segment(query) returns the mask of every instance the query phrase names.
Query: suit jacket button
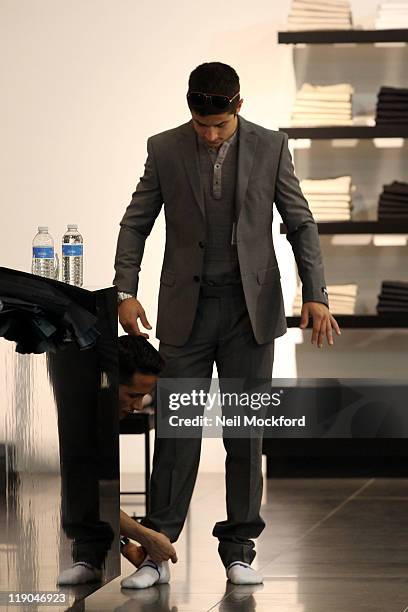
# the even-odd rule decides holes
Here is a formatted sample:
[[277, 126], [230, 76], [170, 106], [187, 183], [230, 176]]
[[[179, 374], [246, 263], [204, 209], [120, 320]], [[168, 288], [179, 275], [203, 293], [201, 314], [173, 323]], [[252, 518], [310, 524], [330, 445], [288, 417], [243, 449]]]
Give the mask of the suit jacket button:
[[199, 241], [199, 242], [198, 244], [201, 249], [203, 249], [205, 247], [205, 243], [203, 241]]
[[200, 277], [197, 275], [196, 274], [193, 278], [194, 281], [196, 282], [200, 282]]

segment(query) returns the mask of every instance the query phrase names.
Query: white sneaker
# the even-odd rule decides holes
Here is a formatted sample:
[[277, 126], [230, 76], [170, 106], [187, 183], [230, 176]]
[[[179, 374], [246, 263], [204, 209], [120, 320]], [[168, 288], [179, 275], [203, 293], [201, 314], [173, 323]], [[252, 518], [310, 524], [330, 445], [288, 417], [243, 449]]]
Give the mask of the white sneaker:
[[230, 564], [227, 568], [227, 578], [234, 584], [240, 585], [263, 584], [263, 576], [257, 572], [248, 564], [240, 561], [237, 561]]
[[154, 585], [168, 583], [170, 579], [170, 573], [168, 561], [160, 563], [155, 563], [148, 555], [146, 558], [136, 571], [128, 577], [121, 581], [121, 587], [126, 588], [141, 589], [148, 588]]
[[69, 568], [61, 572], [57, 580], [57, 584], [62, 585], [72, 585], [89, 583], [101, 580], [102, 574], [102, 570], [96, 568], [90, 564], [85, 562], [76, 562]]

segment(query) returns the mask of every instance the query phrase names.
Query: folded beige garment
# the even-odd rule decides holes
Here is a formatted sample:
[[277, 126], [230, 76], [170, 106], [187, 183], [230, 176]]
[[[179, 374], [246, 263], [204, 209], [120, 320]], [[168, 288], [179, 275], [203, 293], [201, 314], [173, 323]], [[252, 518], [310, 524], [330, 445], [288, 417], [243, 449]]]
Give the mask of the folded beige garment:
[[351, 209], [350, 203], [336, 203], [331, 201], [329, 196], [325, 202], [315, 202], [311, 199], [305, 193], [305, 196], [309, 204], [310, 208], [319, 212], [321, 212], [325, 210], [330, 211], [339, 211], [343, 212], [350, 211]]
[[290, 10], [303, 10], [311, 13], [318, 12], [333, 13], [350, 14], [351, 10], [350, 5], [346, 6], [335, 6], [327, 4], [321, 1], [319, 2], [309, 3], [302, 0], [293, 0]]
[[306, 6], [311, 8], [319, 6], [327, 7], [331, 7], [336, 9], [351, 10], [351, 5], [349, 1], [344, 1], [328, 0], [327, 2], [323, 2], [323, 0], [293, 0], [292, 6], [302, 4], [300, 5]]
[[322, 205], [317, 205], [313, 203], [307, 198], [308, 203], [311, 210], [319, 214], [339, 214], [337, 213], [346, 214], [350, 214], [351, 209], [349, 205], [345, 204], [344, 206], [332, 205], [328, 204]]
[[297, 120], [291, 120], [291, 127], [320, 127], [341, 126], [345, 126], [354, 125], [352, 120], [314, 120], [301, 121], [296, 119]]
[[315, 194], [311, 194], [303, 190], [305, 196], [309, 203], [315, 206], [327, 205], [335, 207], [351, 207], [351, 196], [345, 196], [343, 200], [338, 194], [320, 194], [319, 197]]
[[351, 202], [351, 194], [347, 192], [348, 193], [338, 192], [340, 193], [334, 192], [327, 193], [325, 192], [320, 192], [318, 193], [306, 190], [305, 191], [312, 200], [317, 202], [326, 200], [330, 197], [330, 201], [335, 201], [340, 203], [345, 202]]
[[329, 24], [323, 25], [313, 24], [309, 24], [287, 23], [287, 31], [294, 31], [292, 32], [301, 31], [331, 31], [338, 30], [340, 31], [345, 30], [349, 30], [353, 29], [352, 23], [348, 25], [338, 24]]
[[289, 14], [292, 16], [301, 17], [315, 18], [336, 19], [350, 20], [350, 13], [346, 11], [342, 12], [329, 12], [320, 10], [312, 11], [299, 8], [292, 8]]
[[309, 201], [309, 207], [312, 213], [320, 216], [325, 215], [329, 216], [340, 215], [347, 215], [351, 216], [350, 208], [346, 207], [341, 208], [335, 207], [317, 207], [313, 205], [312, 206]]
[[326, 121], [337, 120], [335, 121], [347, 120], [351, 119], [351, 113], [345, 114], [333, 114], [327, 115], [323, 113], [314, 114], [300, 113], [293, 113], [292, 116], [292, 120], [307, 121], [311, 120], [312, 121], [318, 121], [322, 120]]
[[351, 94], [344, 93], [334, 93], [326, 92], [328, 93], [319, 92], [321, 93], [303, 92], [298, 92], [296, 95], [296, 103], [307, 101], [312, 101], [319, 104], [323, 102], [329, 101], [338, 102], [345, 102], [349, 104], [351, 103]]
[[293, 112], [301, 112], [299, 113], [309, 112], [313, 114], [320, 112], [324, 109], [325, 114], [340, 112], [351, 112], [352, 106], [350, 102], [330, 103], [328, 101], [324, 101], [320, 102], [314, 101], [306, 105], [305, 102], [298, 102], [296, 101], [293, 108]]
[[335, 108], [328, 106], [326, 101], [319, 102], [316, 100], [313, 105], [307, 106], [302, 106], [302, 103], [295, 102], [293, 109], [293, 112], [305, 114], [304, 113], [314, 114], [322, 112], [326, 114], [339, 114], [343, 115], [351, 112], [352, 108], [351, 102], [344, 102], [342, 103], [344, 106], [340, 108]]
[[319, 25], [327, 25], [331, 24], [338, 25], [336, 24], [343, 25], [348, 25], [350, 22], [350, 18], [346, 18], [342, 17], [337, 18], [317, 17], [302, 17], [290, 14], [289, 14], [288, 18], [288, 22], [291, 23], [297, 22], [298, 23], [302, 23], [306, 24], [315, 23]]
[[332, 223], [337, 222], [346, 222], [351, 220], [351, 216], [349, 215], [343, 215], [339, 213], [339, 214], [331, 216], [321, 215], [319, 215], [313, 212], [313, 216], [316, 223], [324, 223], [328, 222]]
[[353, 93], [354, 89], [352, 85], [348, 83], [340, 83], [332, 85], [313, 85], [306, 82], [301, 86], [300, 91], [304, 92], [325, 93]]
[[343, 175], [337, 177], [322, 179], [304, 179], [300, 181], [301, 188], [310, 194], [315, 193], [337, 193], [341, 192], [346, 193], [350, 191], [351, 185], [351, 175]]
[[375, 25], [375, 29], [403, 29], [408, 28], [408, 18], [403, 20], [401, 18], [397, 18], [394, 20], [389, 20], [385, 21], [381, 20], [376, 20]]

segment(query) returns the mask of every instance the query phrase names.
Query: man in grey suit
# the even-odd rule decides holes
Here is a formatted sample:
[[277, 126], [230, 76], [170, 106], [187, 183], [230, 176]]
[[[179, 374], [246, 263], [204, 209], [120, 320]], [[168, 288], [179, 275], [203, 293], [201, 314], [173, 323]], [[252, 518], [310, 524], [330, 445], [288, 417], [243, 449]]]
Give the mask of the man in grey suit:
[[[157, 328], [161, 354], [166, 364], [162, 376], [166, 378], [211, 378], [214, 362], [220, 379], [271, 379], [275, 339], [286, 332], [280, 276], [272, 238], [273, 202], [287, 227], [287, 237], [292, 246], [302, 284], [303, 303], [300, 326], [305, 329], [311, 317], [313, 321], [312, 342], [321, 348], [325, 337], [329, 345], [333, 344], [333, 329], [340, 335], [339, 328], [329, 309], [317, 228], [294, 172], [286, 135], [251, 123], [239, 116], [242, 102], [238, 75], [232, 67], [214, 61], [199, 66], [190, 75], [187, 99], [192, 118], [188, 123], [149, 138], [147, 144], [148, 155], [143, 175], [121, 222], [115, 264], [116, 274], [114, 282], [119, 291], [119, 319], [126, 332], [149, 336], [139, 328], [138, 319], [146, 329], [152, 329], [138, 298], [138, 278], [146, 240], [164, 202], [166, 222], [166, 244], [160, 282]], [[259, 536], [265, 525], [259, 513], [262, 493], [261, 439], [224, 438], [226, 453], [226, 488], [227, 520], [216, 523], [212, 534], [219, 539], [219, 553], [230, 580], [237, 584], [262, 583], [262, 577], [250, 567], [255, 555], [253, 539]], [[174, 543], [182, 530], [195, 482], [199, 463], [201, 439], [166, 439], [156, 437], [151, 487], [151, 512], [143, 524], [166, 534]], [[126, 587], [141, 588], [170, 579], [166, 565], [156, 566], [148, 561], [126, 581]]]

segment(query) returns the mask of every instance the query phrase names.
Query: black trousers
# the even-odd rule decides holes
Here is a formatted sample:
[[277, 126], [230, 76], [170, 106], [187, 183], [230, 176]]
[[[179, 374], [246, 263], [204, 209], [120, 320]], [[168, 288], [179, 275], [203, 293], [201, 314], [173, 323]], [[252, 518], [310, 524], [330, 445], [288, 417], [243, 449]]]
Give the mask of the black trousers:
[[[224, 393], [222, 378], [271, 379], [274, 348], [274, 343], [258, 345], [254, 337], [241, 287], [238, 294], [219, 297], [200, 297], [196, 317], [190, 338], [184, 346], [177, 347], [161, 343], [160, 352], [166, 363], [162, 378], [207, 378], [209, 387], [215, 362], [220, 380], [220, 392]], [[213, 535], [219, 539], [219, 554], [225, 566], [236, 560], [251, 563], [255, 556], [253, 538], [257, 538], [266, 526], [260, 515], [262, 489], [262, 438], [223, 438], [226, 454], [226, 498], [227, 520], [215, 523]], [[156, 438], [151, 483], [151, 513], [142, 523], [167, 534], [173, 542], [177, 540], [184, 524], [194, 487], [199, 465], [201, 446], [201, 438]]]

